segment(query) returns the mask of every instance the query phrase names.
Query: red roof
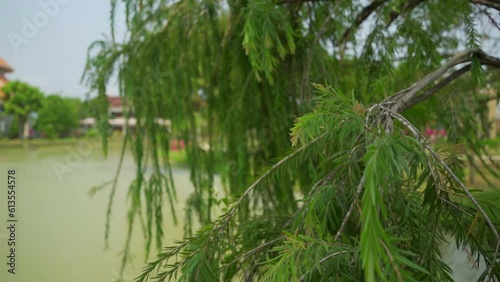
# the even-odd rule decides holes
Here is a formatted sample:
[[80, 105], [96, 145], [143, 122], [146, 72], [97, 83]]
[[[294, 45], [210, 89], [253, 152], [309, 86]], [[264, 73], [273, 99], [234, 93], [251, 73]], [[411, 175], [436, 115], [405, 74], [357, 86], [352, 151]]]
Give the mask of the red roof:
[[120, 107], [122, 107], [122, 105], [120, 97], [116, 96], [109, 96], [107, 97], [111, 107], [115, 108]]
[[1, 90], [2, 88], [8, 81], [4, 76], [0, 75], [0, 100], [5, 99], [6, 97], [5, 93]]
[[0, 69], [2, 69], [6, 72], [13, 72], [14, 70], [4, 59], [0, 57]]

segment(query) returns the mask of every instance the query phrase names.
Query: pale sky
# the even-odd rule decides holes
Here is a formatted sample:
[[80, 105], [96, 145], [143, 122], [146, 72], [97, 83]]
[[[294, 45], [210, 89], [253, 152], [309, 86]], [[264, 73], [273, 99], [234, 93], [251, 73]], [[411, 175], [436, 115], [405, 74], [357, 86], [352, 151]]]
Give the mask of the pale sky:
[[[6, 76], [11, 80], [20, 79], [38, 87], [47, 94], [57, 93], [68, 96], [84, 98], [89, 89], [80, 84], [80, 79], [85, 65], [87, 48], [94, 40], [104, 39], [104, 35], [110, 36], [110, 0], [0, 0], [0, 54], [16, 71]], [[494, 44], [483, 43], [483, 48], [492, 55], [498, 56], [498, 47], [500, 32], [487, 23], [486, 32], [495, 37]], [[116, 39], [123, 39], [125, 34], [124, 13], [122, 9], [117, 14]], [[108, 88], [108, 94], [118, 95], [116, 83], [112, 83]], [[499, 14], [493, 11], [492, 15], [499, 21]], [[480, 23], [479, 28], [484, 28]]]
[[[38, 87], [47, 94], [58, 93], [67, 96], [84, 98], [89, 89], [80, 84], [80, 79], [85, 65], [87, 48], [93, 41], [104, 38], [104, 34], [110, 35], [109, 17], [110, 13], [110, 4], [108, 0], [0, 0], [0, 56], [16, 70], [6, 76], [11, 80], [20, 79]], [[122, 39], [125, 31], [123, 21], [123, 12], [117, 14], [118, 20], [117, 33]], [[108, 93], [116, 95], [118, 91], [116, 85], [110, 85]]]

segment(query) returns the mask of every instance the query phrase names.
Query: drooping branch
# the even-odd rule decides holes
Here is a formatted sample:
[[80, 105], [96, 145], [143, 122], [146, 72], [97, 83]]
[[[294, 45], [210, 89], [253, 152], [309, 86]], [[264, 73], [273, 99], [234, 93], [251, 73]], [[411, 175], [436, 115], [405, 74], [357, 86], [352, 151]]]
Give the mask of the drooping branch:
[[[493, 273], [493, 269], [497, 261], [497, 257], [500, 249], [500, 235], [493, 222], [491, 219], [470, 191], [465, 185], [442, 158], [427, 144], [423, 142], [422, 144], [422, 148], [429, 152], [430, 156], [440, 164], [448, 173], [456, 184], [462, 189], [466, 196], [472, 203], [476, 207], [478, 211], [486, 222], [487, 225], [497, 240], [495, 249], [492, 260], [492, 263], [488, 271], [488, 276], [491, 280]], [[387, 108], [380, 104], [376, 104], [370, 108], [379, 108], [383, 112], [400, 121], [407, 129], [411, 131], [415, 138], [419, 140], [424, 140], [425, 138], [417, 128], [409, 121], [404, 117], [391, 109]]]

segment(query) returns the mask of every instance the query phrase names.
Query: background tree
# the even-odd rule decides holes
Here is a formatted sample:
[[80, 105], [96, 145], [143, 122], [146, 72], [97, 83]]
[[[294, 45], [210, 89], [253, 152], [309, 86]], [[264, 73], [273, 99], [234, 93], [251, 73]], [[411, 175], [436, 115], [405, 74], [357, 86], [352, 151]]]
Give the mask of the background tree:
[[19, 134], [19, 128], [18, 117], [16, 116], [14, 116], [11, 122], [7, 133], [7, 137], [11, 139], [14, 139], [22, 137]]
[[[199, 281], [243, 279], [281, 280], [402, 281], [450, 281], [450, 271], [441, 260], [439, 247], [449, 231], [455, 234], [458, 245], [470, 245], [474, 254], [486, 260], [488, 267], [482, 278], [500, 277], [496, 261], [499, 238], [495, 225], [498, 221], [498, 207], [484, 195], [481, 204], [492, 207], [487, 214], [463, 183], [463, 164], [459, 158], [465, 148], [477, 156], [486, 153], [475, 135], [481, 129], [477, 120], [478, 89], [484, 85], [485, 74], [500, 65], [498, 60], [478, 48], [496, 40], [482, 40], [488, 28], [497, 26], [494, 16], [500, 8], [494, 1], [306, 1], [300, 0], [196, 1], [126, 0], [126, 20], [130, 35], [125, 42], [97, 41], [90, 48], [84, 81], [103, 98], [108, 80], [117, 72], [121, 97], [131, 108], [138, 121], [134, 138], [127, 136], [123, 147], [130, 145], [137, 163], [137, 178], [130, 186], [130, 226], [138, 219], [146, 224], [146, 250], [154, 243], [161, 247], [164, 198], [170, 199], [170, 207], [175, 197], [168, 159], [168, 140], [179, 133], [186, 141], [194, 192], [187, 202], [186, 234], [193, 237], [163, 251], [138, 280], [144, 281], [156, 271], [159, 282], [177, 275], [180, 280]], [[449, 133], [448, 146], [432, 149], [417, 129], [429, 122], [439, 122]], [[215, 173], [221, 174], [228, 195], [217, 199], [213, 187]], [[206, 104], [197, 120], [192, 101], [201, 94], [206, 98]], [[161, 130], [155, 121], [158, 117], [172, 120], [172, 132]], [[194, 236], [191, 228], [194, 219], [206, 226]], [[211, 217], [217, 204], [226, 211], [218, 220]], [[498, 178], [498, 166], [492, 165], [490, 171]], [[151, 174], [143, 174], [150, 165], [154, 168]], [[311, 82], [323, 83], [314, 89]], [[117, 1], [112, 1], [113, 16]]]
[[77, 118], [80, 119], [85, 118], [86, 116], [85, 110], [83, 104], [84, 104], [80, 98], [64, 97], [64, 99], [66, 102], [70, 107], [74, 113], [76, 113]]
[[43, 132], [49, 138], [61, 137], [62, 138], [70, 136], [72, 130], [78, 127], [79, 123], [81, 107], [80, 99], [64, 98], [58, 95], [49, 95], [43, 99], [42, 106], [38, 112], [38, 117], [35, 126], [36, 130]]
[[36, 87], [20, 81], [12, 81], [4, 85], [2, 89], [6, 94], [5, 109], [7, 113], [13, 114], [17, 117], [19, 133], [20, 137], [26, 138], [25, 134], [25, 129], [27, 125], [29, 114], [36, 111], [40, 108], [43, 97], [43, 93]]

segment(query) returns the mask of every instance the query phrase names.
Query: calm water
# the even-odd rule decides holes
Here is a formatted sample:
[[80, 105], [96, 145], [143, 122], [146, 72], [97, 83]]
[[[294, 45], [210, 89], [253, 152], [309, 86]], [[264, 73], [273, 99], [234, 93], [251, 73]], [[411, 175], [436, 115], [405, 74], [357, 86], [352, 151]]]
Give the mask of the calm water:
[[[76, 282], [103, 281], [116, 281], [120, 267], [120, 253], [123, 249], [127, 230], [126, 213], [127, 208], [126, 195], [128, 185], [135, 175], [133, 159], [129, 156], [126, 157], [118, 184], [111, 223], [110, 245], [108, 250], [104, 250], [104, 234], [105, 218], [110, 188], [106, 188], [92, 197], [87, 194], [91, 187], [113, 179], [119, 158], [119, 150], [113, 149], [107, 159], [103, 157], [98, 144], [81, 143], [68, 146], [46, 147], [32, 150], [0, 148], [0, 252], [1, 256], [0, 281], [15, 282], [72, 281]], [[16, 275], [7, 273], [6, 256], [8, 250], [7, 209], [7, 169], [16, 169], [17, 190], [16, 215], [18, 220], [16, 227]], [[144, 261], [142, 232], [136, 227], [132, 248], [135, 259], [125, 272], [125, 281], [132, 281], [141, 271]], [[189, 179], [189, 172], [184, 169], [175, 169], [174, 174], [178, 195], [178, 211], [182, 212], [182, 203], [192, 189]], [[165, 209], [167, 226], [164, 242], [169, 245], [182, 238], [182, 222], [177, 226], [171, 225], [170, 211]]]

